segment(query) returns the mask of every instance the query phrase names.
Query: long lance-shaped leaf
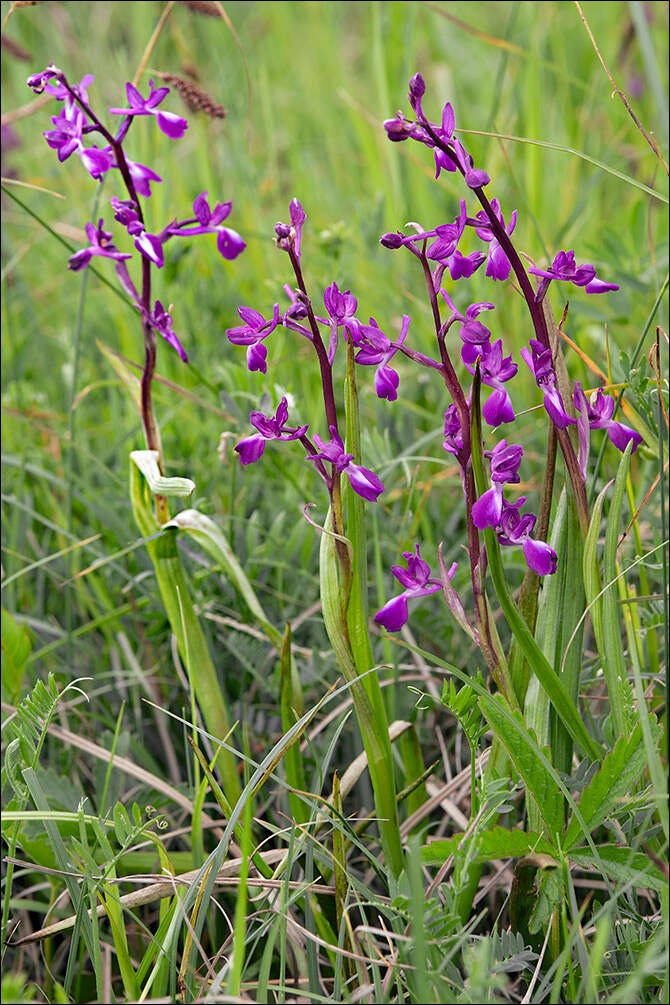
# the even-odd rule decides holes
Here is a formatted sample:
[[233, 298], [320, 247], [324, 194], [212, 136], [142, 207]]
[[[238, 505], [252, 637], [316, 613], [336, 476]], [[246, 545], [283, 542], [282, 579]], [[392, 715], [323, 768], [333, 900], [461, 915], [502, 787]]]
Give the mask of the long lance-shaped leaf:
[[377, 718], [367, 691], [360, 678], [351, 647], [345, 615], [342, 610], [339, 575], [339, 567], [329, 510], [321, 538], [320, 559], [320, 576], [322, 609], [325, 627], [344, 677], [350, 683], [353, 702], [367, 755], [382, 843], [387, 863], [396, 876], [400, 874], [403, 864], [400, 840], [392, 756], [385, 719], [380, 722]]
[[[536, 642], [510, 596], [505, 579], [499, 543], [495, 531], [487, 527], [484, 532], [489, 567], [498, 598], [510, 628], [524, 653], [531, 671], [536, 674], [556, 711], [574, 742], [594, 760], [598, 760], [603, 755], [600, 747], [588, 732], [575, 705], [561, 681]], [[481, 379], [478, 365], [473, 383], [472, 408], [472, 462], [477, 491], [481, 496], [488, 488], [483, 462], [480, 399]]]
[[[177, 639], [181, 656], [189, 671], [196, 697], [208, 730], [220, 740], [230, 733], [230, 719], [204, 633], [194, 610], [186, 578], [183, 571], [177, 549], [175, 531], [167, 530], [159, 537], [147, 542], [147, 549], [152, 560], [161, 596], [170, 625]], [[148, 487], [135, 463], [131, 463], [131, 500], [136, 521], [144, 537], [152, 537], [160, 528], [151, 509]], [[235, 756], [228, 750], [223, 750], [220, 759], [220, 767], [227, 799], [234, 804], [240, 794], [240, 789]]]
[[617, 578], [616, 556], [623, 502], [633, 443], [630, 441], [621, 459], [615, 482], [613, 496], [608, 515], [603, 563], [603, 574], [605, 589], [602, 598], [602, 648], [601, 655], [616, 736], [628, 735], [636, 719], [631, 689], [624, 660], [621, 627], [616, 597], [615, 582]]

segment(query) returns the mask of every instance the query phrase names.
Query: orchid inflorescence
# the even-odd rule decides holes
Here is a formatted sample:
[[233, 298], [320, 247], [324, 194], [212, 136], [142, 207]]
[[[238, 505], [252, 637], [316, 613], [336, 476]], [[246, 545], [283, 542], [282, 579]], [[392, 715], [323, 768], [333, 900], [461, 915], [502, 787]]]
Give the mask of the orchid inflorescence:
[[[493, 429], [513, 422], [516, 413], [507, 386], [517, 375], [518, 365], [504, 351], [502, 339], [494, 339], [481, 315], [496, 308], [493, 303], [479, 301], [459, 310], [442, 284], [447, 273], [453, 282], [471, 276], [486, 262], [486, 275], [494, 281], [506, 280], [513, 270], [528, 304], [535, 334], [521, 354], [542, 392], [544, 409], [554, 425], [581, 513], [586, 511], [585, 479], [590, 429], [606, 429], [613, 443], [622, 451], [631, 440], [635, 450], [642, 438], [636, 431], [613, 419], [615, 400], [599, 389], [588, 401], [579, 384], [575, 385], [573, 403], [579, 418], [570, 416], [560, 392], [542, 304], [551, 281], [569, 282], [594, 295], [619, 288], [599, 278], [592, 264], [576, 265], [574, 251], [559, 251], [549, 269], [525, 268], [511, 241], [517, 220], [516, 209], [505, 219], [499, 201], [483, 194], [490, 181], [455, 135], [455, 115], [449, 102], [444, 107], [440, 124], [428, 120], [421, 106], [426, 87], [419, 73], [410, 80], [409, 99], [416, 118], [410, 121], [401, 113], [383, 124], [391, 142], [413, 140], [433, 149], [437, 179], [442, 171], [461, 172], [468, 188], [477, 196], [482, 209], [469, 216], [465, 199], [461, 199], [455, 220], [427, 230], [416, 224], [381, 237], [380, 243], [389, 250], [407, 249], [421, 263], [435, 323], [438, 358], [431, 358], [407, 345], [411, 318], [404, 314], [398, 336], [390, 338], [372, 316], [367, 323], [357, 317], [357, 297], [333, 283], [323, 291], [324, 316], [317, 315], [304, 284], [301, 263], [305, 211], [296, 198], [289, 205], [289, 222], [275, 225], [276, 245], [289, 255], [298, 286], [284, 286], [291, 304], [283, 311], [276, 302], [268, 318], [249, 306], [238, 308], [243, 325], [227, 329], [230, 342], [247, 347], [248, 370], [267, 373], [267, 338], [280, 326], [296, 332], [313, 344], [320, 365], [330, 441], [314, 437], [320, 450], [312, 449], [305, 426], [287, 427], [288, 407], [284, 397], [274, 418], [253, 411], [251, 421], [258, 433], [236, 447], [243, 465], [261, 459], [266, 440], [300, 440], [331, 492], [340, 471], [346, 473], [354, 490], [369, 501], [376, 501], [384, 487], [374, 474], [354, 463], [340, 439], [332, 388], [332, 369], [340, 338], [354, 350], [356, 364], [375, 367], [374, 387], [379, 398], [392, 402], [398, 398], [399, 375], [391, 364], [397, 353], [441, 374], [451, 398], [444, 417], [444, 449], [455, 456], [461, 472], [467, 510], [469, 555], [475, 596], [481, 589], [481, 568], [486, 563], [478, 532], [493, 527], [500, 545], [521, 547], [528, 567], [540, 576], [554, 574], [558, 556], [549, 544], [532, 536], [537, 517], [521, 510], [526, 498], [509, 501], [505, 488], [518, 482], [524, 447], [503, 440], [483, 454], [489, 459], [490, 488], [477, 495], [472, 470], [471, 418], [472, 392], [458, 378], [445, 337], [453, 327], [460, 337], [460, 357], [465, 370], [492, 391], [481, 407], [484, 420]], [[408, 618], [407, 600], [444, 590], [446, 600], [462, 621], [460, 600], [449, 583], [456, 566], [435, 579], [415, 544], [415, 551], [404, 553], [408, 569], [394, 565], [392, 572], [405, 589], [378, 612], [375, 620], [389, 631], [398, 631]], [[485, 248], [465, 254], [458, 246], [469, 227]], [[576, 424], [579, 434], [579, 457], [564, 431]], [[528, 272], [541, 278], [536, 291], [530, 282]], [[440, 311], [440, 296], [449, 313], [443, 322]]]
[[218, 250], [224, 259], [233, 260], [245, 249], [245, 242], [236, 231], [223, 225], [232, 208], [232, 202], [217, 203], [211, 208], [204, 191], [194, 199], [192, 216], [170, 220], [157, 234], [147, 231], [141, 199], [151, 198], [151, 185], [163, 181], [152, 168], [134, 161], [127, 155], [125, 145], [131, 126], [137, 117], [154, 117], [162, 133], [171, 139], [180, 139], [189, 127], [186, 118], [160, 107], [169, 93], [169, 87], [155, 87], [151, 80], [147, 99], [130, 81], [126, 85], [127, 106], [110, 108], [109, 114], [122, 117], [115, 133], [106, 127], [89, 105], [88, 90], [95, 78], [87, 73], [79, 84], [70, 84], [64, 73], [52, 64], [43, 71], [30, 76], [26, 83], [37, 95], [46, 92], [62, 103], [61, 113], [52, 117], [53, 128], [43, 133], [49, 146], [56, 150], [61, 163], [76, 154], [91, 177], [100, 182], [112, 169], [120, 171], [126, 197], [112, 196], [110, 202], [114, 219], [131, 236], [141, 264], [141, 282], [138, 289], [125, 264], [134, 257], [131, 253], [119, 251], [111, 233], [104, 228], [104, 218], [86, 224], [85, 231], [89, 243], [70, 257], [68, 265], [73, 272], [85, 268], [95, 256], [113, 260], [120, 283], [141, 315], [145, 349], [145, 364], [142, 382], [142, 413], [148, 449], [161, 449], [151, 405], [151, 382], [155, 368], [157, 333], [174, 348], [184, 362], [188, 362], [187, 354], [173, 328], [171, 306], [165, 307], [159, 298], [151, 302], [151, 266], [160, 269], [164, 266], [164, 246], [171, 238], [216, 233]]

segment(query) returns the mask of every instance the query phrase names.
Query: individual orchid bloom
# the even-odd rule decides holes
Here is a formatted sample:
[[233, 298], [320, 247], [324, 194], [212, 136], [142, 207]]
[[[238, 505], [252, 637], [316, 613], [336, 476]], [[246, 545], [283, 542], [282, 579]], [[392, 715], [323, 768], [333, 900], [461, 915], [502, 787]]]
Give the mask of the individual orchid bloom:
[[[585, 288], [586, 294], [593, 294], [619, 290], [618, 285], [605, 282], [597, 277], [595, 268], [592, 264], [576, 265], [574, 251], [560, 251], [556, 256], [550, 269], [543, 270], [532, 267], [528, 269], [530, 273], [541, 277], [546, 281], [549, 280], [566, 281]], [[543, 282], [537, 295], [540, 300], [547, 288], [549, 282]]]
[[87, 123], [86, 116], [77, 106], [72, 104], [63, 108], [58, 116], [52, 116], [53, 130], [46, 130], [43, 134], [50, 148], [57, 150], [59, 161], [66, 161], [74, 152], [79, 156], [85, 168], [94, 179], [99, 180], [113, 166], [113, 158], [108, 148], [101, 149], [96, 146], [84, 147], [83, 138], [84, 129]]
[[484, 311], [495, 309], [495, 305], [489, 302], [479, 302], [468, 305], [465, 314], [459, 311], [445, 290], [440, 290], [445, 302], [450, 309], [452, 319], [461, 323], [459, 333], [463, 343], [461, 354], [463, 361], [468, 365], [474, 365], [477, 359], [490, 350], [490, 342], [491, 332], [477, 317]]
[[[375, 622], [390, 632], [399, 631], [408, 620], [408, 599], [418, 598], [436, 593], [444, 589], [441, 579], [430, 576], [430, 567], [420, 556], [420, 551], [418, 543], [414, 552], [403, 552], [407, 565], [406, 569], [401, 566], [392, 566], [392, 573], [404, 588], [403, 592], [386, 603], [375, 616]], [[453, 577], [457, 567], [455, 562], [447, 573], [449, 580]]]
[[389, 362], [405, 341], [411, 319], [408, 315], [403, 315], [401, 331], [397, 343], [392, 343], [371, 316], [369, 325], [360, 325], [358, 331], [358, 340], [356, 344], [360, 346], [355, 358], [356, 362], [361, 365], [377, 365], [374, 381], [376, 393], [379, 398], [394, 402], [397, 398], [397, 390], [399, 382], [399, 377], [396, 371], [390, 367]]
[[376, 501], [378, 497], [384, 490], [384, 486], [380, 479], [373, 472], [353, 462], [353, 455], [345, 453], [343, 442], [337, 432], [336, 427], [330, 426], [331, 439], [327, 444], [316, 434], [313, 439], [319, 449], [316, 454], [308, 455], [309, 460], [321, 460], [331, 462], [340, 473], [346, 473], [352, 489], [360, 496], [368, 501]]
[[295, 427], [290, 427], [286, 425], [288, 418], [288, 403], [287, 398], [283, 397], [274, 416], [266, 416], [257, 410], [250, 413], [250, 422], [258, 432], [254, 435], [239, 442], [234, 450], [239, 454], [241, 463], [245, 466], [259, 460], [264, 453], [265, 445], [268, 440], [290, 441], [302, 438], [306, 433], [309, 426]]
[[297, 198], [293, 198], [289, 204], [290, 224], [277, 223], [275, 227], [276, 241], [278, 247], [286, 251], [293, 250], [299, 262], [301, 255], [301, 246], [302, 228], [307, 218], [304, 209]]
[[463, 448], [463, 438], [460, 417], [456, 405], [452, 403], [445, 411], [443, 448], [448, 452], [458, 456]]
[[266, 320], [259, 312], [249, 307], [243, 306], [238, 307], [238, 313], [244, 324], [225, 331], [230, 342], [236, 345], [247, 346], [247, 364], [250, 371], [259, 371], [264, 374], [267, 372], [267, 349], [263, 342], [275, 329], [280, 322], [279, 305], [275, 303], [272, 318]]
[[472, 506], [472, 522], [480, 529], [499, 526], [503, 508], [503, 488], [505, 484], [514, 484], [520, 482], [519, 469], [524, 449], [519, 445], [510, 445], [503, 439], [496, 445], [492, 451], [486, 451], [484, 455], [489, 458], [492, 487], [481, 495]]
[[110, 202], [114, 211], [115, 220], [127, 228], [129, 235], [133, 237], [135, 246], [140, 253], [159, 268], [164, 265], [163, 244], [171, 235], [169, 226], [159, 235], [153, 235], [146, 231], [134, 207], [134, 203], [130, 200], [120, 200], [113, 196]]
[[62, 71], [52, 63], [45, 70], [32, 74], [27, 79], [26, 84], [34, 93], [39, 94], [43, 93], [50, 81], [55, 78], [62, 77]]
[[110, 114], [129, 116], [154, 116], [161, 131], [171, 139], [180, 139], [188, 128], [188, 121], [175, 113], [165, 111], [158, 108], [170, 91], [168, 87], [154, 87], [153, 80], [149, 80], [150, 92], [148, 97], [144, 99], [138, 89], [130, 81], [126, 85], [126, 94], [129, 108], [113, 108], [109, 109]]
[[[482, 169], [475, 169], [473, 157], [468, 153], [458, 139], [453, 139], [450, 145], [461, 168], [466, 185], [471, 189], [475, 189], [483, 187], [490, 183], [490, 176]], [[449, 159], [441, 150], [435, 149], [436, 167], [436, 178], [438, 178], [441, 169], [446, 167], [446, 163]]]
[[99, 219], [97, 227], [92, 223], [86, 223], [85, 228], [86, 234], [90, 242], [89, 246], [74, 253], [68, 261], [68, 268], [74, 271], [78, 271], [88, 265], [92, 257], [98, 256], [120, 261], [132, 258], [132, 255], [121, 253], [112, 241], [112, 234], [103, 230], [103, 220]]
[[172, 305], [165, 309], [161, 301], [156, 299], [153, 312], [146, 317], [152, 327], [173, 347], [184, 363], [188, 363], [188, 357], [172, 327], [172, 316], [171, 318]]
[[530, 348], [521, 348], [521, 355], [533, 374], [537, 384], [543, 394], [543, 405], [557, 428], [561, 429], [575, 424], [575, 420], [566, 413], [560, 394], [556, 385], [556, 376], [553, 364], [551, 349], [545, 349], [538, 340], [530, 339]]
[[636, 431], [630, 427], [613, 419], [615, 400], [600, 389], [590, 395], [587, 399], [578, 382], [575, 387], [573, 398], [575, 406], [583, 416], [585, 413], [590, 429], [605, 429], [612, 443], [623, 453], [626, 449], [629, 442], [633, 442], [632, 453], [643, 441], [643, 437]]
[[590, 446], [590, 426], [588, 412], [588, 403], [580, 382], [576, 381], [574, 386], [573, 395], [573, 401], [577, 414], [578, 446], [578, 462], [584, 481], [586, 480]]
[[328, 351], [328, 361], [332, 365], [337, 349], [339, 338], [339, 328], [343, 325], [346, 339], [347, 333], [355, 346], [359, 344], [359, 333], [360, 324], [355, 315], [357, 308], [357, 299], [349, 290], [342, 292], [334, 281], [324, 292], [324, 303], [329, 319], [317, 319], [325, 324], [329, 324], [330, 330], [330, 337]]
[[226, 219], [230, 213], [233, 202], [217, 203], [212, 210], [207, 200], [207, 190], [197, 196], [193, 204], [194, 217], [175, 223], [171, 229], [171, 234], [177, 236], [190, 236], [209, 233], [217, 233], [217, 249], [225, 260], [233, 260], [245, 249], [246, 243], [235, 230], [222, 226], [222, 221]]
[[[509, 394], [503, 385], [515, 376], [518, 370], [518, 365], [512, 362], [512, 356], [503, 357], [502, 340], [497, 340], [482, 355], [480, 366], [481, 382], [494, 390], [482, 407], [482, 414], [487, 424], [495, 428], [504, 423], [513, 421], [515, 417], [513, 406]], [[471, 373], [475, 371], [469, 366]]]
[[[511, 268], [510, 263], [498, 240], [494, 234], [488, 217], [484, 211], [480, 210], [474, 218], [477, 222], [475, 232], [480, 239], [488, 243], [488, 251], [486, 275], [494, 280], [504, 280], [508, 278]], [[513, 233], [517, 219], [517, 210], [512, 212], [509, 222], [505, 223], [498, 199], [491, 199], [491, 206], [497, 218], [509, 237]]]
[[552, 575], [556, 572], [558, 558], [555, 551], [548, 543], [534, 539], [530, 536], [534, 528], [536, 521], [536, 516], [530, 513], [521, 515], [519, 511], [525, 501], [525, 497], [520, 497], [514, 505], [504, 500], [498, 533], [498, 538], [501, 545], [508, 546], [515, 546], [522, 545], [525, 560], [529, 568], [541, 576]]
[[161, 182], [162, 178], [149, 167], [133, 161], [126, 157], [126, 162], [137, 194], [149, 198], [151, 194], [150, 182]]

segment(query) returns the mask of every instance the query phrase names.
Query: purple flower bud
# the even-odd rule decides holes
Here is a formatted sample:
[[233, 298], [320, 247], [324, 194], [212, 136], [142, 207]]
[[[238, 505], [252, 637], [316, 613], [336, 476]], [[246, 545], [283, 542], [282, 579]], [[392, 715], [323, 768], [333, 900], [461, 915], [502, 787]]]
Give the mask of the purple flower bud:
[[395, 250], [404, 245], [404, 236], [400, 233], [386, 233], [380, 239], [380, 244], [388, 249]]

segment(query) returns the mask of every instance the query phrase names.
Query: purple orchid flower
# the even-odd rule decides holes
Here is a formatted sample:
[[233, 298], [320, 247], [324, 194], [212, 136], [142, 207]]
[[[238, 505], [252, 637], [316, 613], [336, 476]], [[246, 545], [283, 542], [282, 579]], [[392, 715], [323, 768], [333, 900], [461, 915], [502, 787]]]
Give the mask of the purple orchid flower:
[[[424, 144], [434, 151], [437, 179], [443, 169], [452, 172], [460, 166], [468, 187], [475, 189], [488, 184], [490, 179], [486, 171], [474, 169], [474, 160], [467, 152], [459, 140], [454, 138], [455, 119], [453, 109], [450, 103], [445, 104], [442, 111], [441, 124], [429, 122], [422, 108], [421, 100], [425, 92], [425, 82], [419, 72], [411, 78], [409, 88], [409, 100], [418, 121], [412, 124], [400, 111], [395, 118], [384, 121], [384, 125], [388, 138], [395, 143], [411, 138]], [[438, 146], [438, 141], [452, 150], [452, 157]]]
[[328, 361], [332, 364], [336, 353], [339, 339], [339, 328], [343, 325], [346, 339], [348, 333], [354, 345], [358, 345], [360, 324], [355, 315], [357, 308], [357, 298], [348, 290], [343, 292], [339, 290], [338, 284], [334, 282], [324, 290], [324, 303], [328, 316], [328, 320], [318, 318], [322, 324], [329, 324], [330, 330], [330, 337], [328, 351]]
[[503, 488], [505, 484], [514, 484], [520, 482], [519, 469], [524, 449], [519, 445], [510, 445], [503, 439], [496, 445], [492, 451], [485, 451], [485, 455], [489, 458], [492, 487], [481, 495], [473, 505], [472, 510], [472, 517], [474, 525], [481, 529], [488, 527], [495, 527], [499, 525], [503, 509]]
[[62, 71], [52, 63], [44, 70], [31, 74], [27, 79], [26, 84], [34, 93], [39, 94], [43, 93], [48, 83], [54, 78], [62, 76]]
[[[51, 78], [44, 88], [44, 89], [58, 100], [65, 102], [65, 108], [71, 108], [74, 104], [74, 98], [62, 82], [58, 81], [54, 83]], [[78, 84], [71, 85], [72, 90], [84, 103], [88, 104], [88, 89], [95, 79], [95, 76], [91, 74], [86, 74]]]
[[[613, 419], [615, 400], [600, 389], [590, 395], [587, 399], [578, 381], [574, 388], [573, 401], [581, 417], [587, 418], [589, 429], [605, 429], [612, 443], [622, 452], [626, 451], [629, 441], [633, 443], [632, 452], [636, 451], [638, 446], [643, 442], [643, 437], [635, 430], [628, 426]], [[583, 453], [589, 453], [582, 446], [582, 441], [584, 434], [580, 422], [580, 463]]]
[[[512, 362], [512, 356], [503, 357], [502, 340], [497, 340], [489, 349], [485, 348], [481, 359], [480, 368], [482, 384], [493, 388], [493, 392], [484, 404], [482, 410], [482, 414], [487, 424], [495, 428], [504, 423], [513, 421], [515, 417], [513, 406], [509, 394], [503, 385], [515, 376], [518, 370], [518, 365]], [[474, 374], [474, 367], [468, 367]]]
[[578, 266], [575, 261], [574, 250], [568, 251], [559, 251], [554, 260], [551, 268], [546, 270], [529, 267], [530, 273], [541, 277], [545, 280], [538, 291], [537, 298], [541, 299], [545, 292], [549, 281], [553, 280], [570, 282], [575, 285], [585, 287], [586, 294], [593, 294], [619, 290], [619, 285], [607, 283], [597, 277], [595, 267], [589, 263]]
[[538, 340], [530, 339], [530, 349], [524, 347], [520, 350], [522, 357], [535, 377], [536, 382], [543, 394], [543, 405], [557, 428], [561, 429], [575, 424], [575, 420], [566, 413], [556, 383], [556, 376], [553, 364], [551, 349], [545, 349]]
[[346, 474], [353, 490], [360, 496], [368, 501], [376, 501], [378, 497], [384, 490], [384, 486], [379, 477], [369, 470], [353, 462], [353, 455], [345, 453], [343, 442], [337, 432], [336, 427], [330, 425], [331, 440], [326, 444], [317, 434], [313, 437], [319, 450], [318, 454], [308, 455], [309, 460], [324, 460], [334, 464], [338, 472]]
[[257, 311], [249, 307], [243, 306], [238, 307], [238, 313], [244, 324], [225, 331], [230, 342], [236, 345], [247, 346], [247, 364], [250, 371], [259, 371], [264, 374], [267, 372], [267, 349], [263, 342], [276, 328], [280, 320], [279, 311], [279, 305], [275, 304], [273, 310], [273, 317], [267, 320]]
[[150, 182], [161, 182], [162, 178], [155, 172], [146, 166], [131, 160], [126, 157], [126, 162], [136, 190], [137, 194], [149, 198], [151, 195]]
[[278, 247], [287, 251], [292, 248], [299, 262], [301, 255], [301, 246], [302, 228], [307, 218], [304, 209], [297, 198], [293, 198], [289, 204], [290, 224], [277, 223], [275, 227], [276, 241]]
[[235, 448], [244, 466], [257, 461], [261, 458], [264, 452], [266, 441], [271, 440], [290, 441], [299, 439], [306, 434], [308, 426], [296, 427], [290, 427], [286, 425], [288, 418], [288, 403], [287, 398], [283, 396], [274, 416], [269, 417], [258, 411], [250, 412], [250, 423], [259, 431], [254, 435], [239, 442]]
[[193, 203], [194, 217], [178, 222], [171, 227], [171, 234], [178, 236], [189, 236], [210, 233], [217, 233], [217, 249], [225, 260], [233, 260], [245, 249], [246, 243], [236, 231], [221, 225], [231, 212], [232, 202], [218, 203], [211, 209], [207, 200], [207, 190], [197, 196]]
[[117, 221], [127, 228], [129, 235], [133, 237], [135, 246], [140, 253], [160, 268], [164, 265], [163, 244], [171, 236], [169, 226], [159, 235], [154, 235], [147, 232], [142, 224], [131, 200], [121, 200], [113, 196], [110, 201], [114, 212], [114, 216]]
[[[390, 632], [399, 631], [408, 620], [408, 599], [421, 597], [441, 591], [443, 587], [441, 579], [430, 576], [430, 567], [420, 556], [420, 549], [417, 543], [414, 553], [408, 552], [402, 553], [407, 563], [406, 569], [401, 566], [392, 566], [392, 573], [405, 589], [401, 594], [389, 600], [375, 616], [375, 622]], [[447, 574], [450, 580], [453, 576], [457, 567], [455, 562]]]
[[465, 257], [458, 249], [458, 244], [465, 228], [467, 217], [465, 200], [461, 200], [459, 215], [452, 224], [445, 224], [429, 231], [422, 231], [416, 223], [417, 232], [406, 236], [401, 231], [383, 234], [379, 242], [391, 251], [407, 245], [414, 254], [420, 254], [416, 243], [434, 239], [427, 252], [426, 258], [438, 262], [443, 272], [448, 266], [452, 280], [471, 276], [485, 260], [485, 256], [477, 251]]
[[522, 545], [525, 560], [528, 566], [540, 576], [553, 575], [556, 571], [558, 559], [556, 553], [552, 547], [545, 542], [536, 540], [530, 536], [537, 520], [534, 514], [529, 513], [521, 515], [519, 511], [525, 501], [525, 497], [520, 497], [516, 503], [512, 504], [503, 499], [503, 508], [501, 516], [498, 537], [501, 544], [507, 546], [515, 546]]
[[172, 316], [171, 318], [172, 305], [165, 309], [160, 300], [156, 300], [153, 312], [146, 317], [151, 325], [176, 351], [184, 363], [188, 363], [188, 357], [172, 327]]
[[477, 359], [490, 350], [490, 342], [491, 332], [478, 318], [479, 314], [486, 310], [495, 310], [495, 305], [489, 302], [479, 302], [469, 305], [466, 310], [465, 315], [458, 310], [446, 291], [440, 290], [442, 295], [451, 312], [452, 319], [461, 322], [459, 334], [464, 344], [461, 351], [461, 357], [464, 363], [470, 366], [474, 365]]
[[456, 405], [452, 403], [445, 411], [443, 448], [448, 452], [458, 457], [463, 448], [463, 438], [460, 417]]
[[87, 122], [86, 116], [77, 106], [72, 103], [63, 108], [58, 116], [52, 116], [52, 122], [55, 128], [44, 132], [43, 134], [49, 146], [57, 151], [59, 160], [64, 163], [74, 152], [79, 156], [85, 168], [94, 179], [99, 180], [113, 166], [113, 159], [108, 149], [100, 149], [96, 146], [84, 147], [83, 140], [83, 132]]
[[361, 346], [355, 357], [356, 362], [361, 365], [377, 365], [374, 381], [376, 393], [379, 398], [394, 402], [397, 398], [397, 390], [399, 382], [399, 377], [396, 371], [389, 366], [390, 361], [399, 348], [405, 341], [411, 319], [408, 315], [403, 315], [401, 331], [397, 343], [392, 343], [378, 325], [375, 319], [371, 317], [369, 325], [359, 325], [357, 345]]
[[140, 116], [149, 115], [154, 116], [161, 131], [171, 139], [180, 139], [188, 128], [188, 121], [177, 114], [157, 109], [171, 90], [167, 87], [154, 87], [153, 80], [149, 80], [150, 92], [148, 98], [144, 99], [138, 89], [130, 81], [126, 85], [126, 92], [129, 108], [110, 108], [109, 113], [127, 116]]
[[97, 227], [92, 223], [85, 224], [85, 231], [90, 243], [89, 247], [81, 249], [73, 254], [68, 261], [68, 268], [74, 271], [78, 271], [88, 265], [92, 257], [97, 256], [112, 259], [118, 262], [124, 260], [132, 258], [132, 255], [121, 253], [112, 241], [112, 234], [103, 230], [103, 219], [99, 219]]
[[[509, 261], [493, 232], [485, 212], [481, 209], [474, 218], [478, 221], [475, 231], [479, 238], [489, 244], [488, 253], [486, 275], [494, 280], [506, 280], [510, 274], [511, 266]], [[517, 210], [513, 211], [508, 224], [505, 223], [498, 199], [494, 198], [491, 202], [491, 206], [497, 218], [509, 237], [513, 233], [517, 219]]]

